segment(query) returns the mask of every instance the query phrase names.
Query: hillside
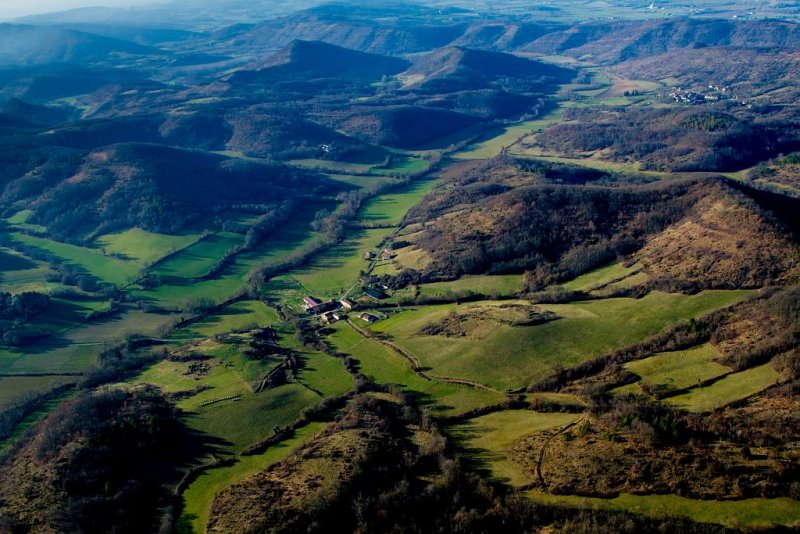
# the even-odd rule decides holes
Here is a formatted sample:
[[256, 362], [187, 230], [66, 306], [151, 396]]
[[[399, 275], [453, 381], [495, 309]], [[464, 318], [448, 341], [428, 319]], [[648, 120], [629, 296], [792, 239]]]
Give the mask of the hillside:
[[318, 41], [310, 41], [294, 40], [265, 62], [257, 65], [250, 70], [237, 71], [231, 78], [232, 83], [247, 83], [298, 79], [303, 80], [312, 80], [320, 78], [335, 78], [352, 80], [375, 81], [384, 76], [396, 74], [404, 70], [409, 65], [405, 60], [357, 51]]
[[577, 57], [584, 57], [604, 63], [612, 63], [662, 54], [671, 50], [713, 47], [770, 47], [774, 49], [787, 49], [800, 47], [800, 26], [794, 23], [779, 21], [751, 21], [705, 20], [690, 18], [681, 18], [673, 20], [645, 22], [588, 23], [549, 33], [523, 46], [522, 50], [547, 54], [557, 53]]
[[701, 88], [713, 85], [727, 88], [727, 92], [737, 97], [751, 99], [759, 103], [791, 103], [797, 99], [796, 81], [800, 78], [800, 53], [796, 50], [783, 50], [759, 48], [725, 47], [705, 47], [674, 50], [653, 56], [629, 60], [614, 67], [614, 71], [628, 78], [657, 81], [674, 78], [681, 87]]
[[412, 106], [399, 106], [364, 110], [356, 109], [336, 121], [336, 128], [344, 133], [368, 143], [404, 148], [421, 148], [438, 139], [473, 125], [479, 121], [476, 117], [441, 109]]
[[408, 80], [407, 88], [421, 88], [431, 91], [447, 91], [485, 88], [496, 82], [513, 87], [519, 92], [528, 92], [571, 79], [575, 74], [568, 69], [503, 53], [457, 47], [446, 47], [419, 58], [402, 76]]
[[[775, 221], [775, 215], [744, 195], [718, 183], [687, 180], [633, 187], [602, 173], [565, 169], [532, 173], [512, 161], [499, 161], [474, 170], [467, 179], [457, 180], [415, 208], [412, 220], [426, 221], [423, 231], [413, 234], [412, 242], [432, 259], [422, 278], [451, 278], [466, 274], [516, 272], [527, 271], [530, 287], [542, 287], [564, 278], [570, 278], [621, 257], [630, 255], [630, 263], [639, 263], [651, 286], [671, 290], [694, 290], [709, 288], [758, 287], [795, 280], [800, 276], [800, 248], [787, 236], [787, 229]], [[581, 173], [589, 183], [581, 186]], [[553, 179], [560, 181], [566, 185], [553, 185]]]
[[30, 220], [47, 226], [54, 235], [75, 239], [78, 235], [93, 233], [103, 228], [138, 227], [154, 231], [175, 232], [191, 221], [207, 216], [215, 210], [237, 204], [266, 204], [298, 196], [299, 191], [306, 195], [317, 195], [337, 191], [332, 182], [310, 173], [274, 164], [260, 164], [198, 152], [147, 144], [120, 144], [93, 151], [85, 159], [76, 173], [39, 196], [27, 200], [35, 215]]
[[642, 169], [674, 172], [697, 171], [731, 171], [743, 169], [781, 153], [795, 151], [800, 145], [800, 134], [794, 129], [794, 117], [777, 113], [765, 118], [756, 114], [721, 106], [708, 106], [704, 109], [679, 107], [631, 107], [609, 111], [598, 108], [571, 111], [567, 115], [570, 121], [545, 129], [530, 140], [531, 145], [575, 155], [598, 154], [601, 158], [616, 161], [639, 161]]
[[430, 10], [416, 5], [401, 4], [393, 6], [379, 5], [374, 7], [370, 5], [346, 6], [332, 4], [317, 7], [285, 17], [242, 28], [233, 27], [220, 33], [233, 46], [240, 49], [259, 51], [280, 49], [295, 40], [320, 41], [350, 49], [385, 55], [399, 55], [428, 51], [446, 45], [463, 33], [466, 27], [463, 23], [443, 25], [432, 16]]
[[55, 63], [67, 63], [79, 65], [88, 65], [96, 63], [108, 62], [125, 57], [142, 56], [162, 56], [167, 53], [154, 48], [117, 39], [99, 36], [83, 32], [46, 27], [12, 24], [1, 24], [0, 29], [0, 65], [28, 66]]

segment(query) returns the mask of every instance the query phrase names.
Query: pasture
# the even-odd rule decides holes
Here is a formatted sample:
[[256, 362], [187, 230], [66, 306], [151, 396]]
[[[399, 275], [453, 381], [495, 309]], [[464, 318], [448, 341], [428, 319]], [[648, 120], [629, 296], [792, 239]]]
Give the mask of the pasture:
[[522, 275], [485, 275], [465, 276], [457, 280], [419, 285], [419, 294], [426, 297], [441, 298], [466, 296], [473, 293], [488, 296], [513, 296], [523, 290], [523, 282]]
[[[492, 332], [480, 339], [422, 335], [422, 328], [439, 320], [456, 308], [454, 304], [419, 307], [395, 314], [371, 327], [374, 331], [390, 335], [399, 345], [417, 356], [421, 363], [439, 375], [465, 378], [484, 383], [500, 390], [520, 388], [551, 374], [555, 365], [568, 367], [622, 348], [652, 336], [674, 324], [732, 304], [750, 295], [750, 291], [706, 291], [691, 296], [653, 292], [640, 299], [623, 298], [598, 300], [559, 305], [541, 305], [543, 309], [556, 313], [561, 318], [538, 326], [520, 327], [498, 324]], [[462, 304], [461, 310], [477, 305], [500, 305], [501, 303]]]
[[434, 415], [454, 415], [466, 412], [475, 408], [500, 402], [505, 397], [500, 394], [457, 384], [442, 383], [425, 380], [414, 372], [409, 361], [393, 350], [371, 339], [363, 337], [345, 323], [339, 322], [334, 325], [335, 333], [330, 336], [329, 340], [336, 350], [352, 356], [358, 363], [358, 368], [362, 373], [375, 379], [377, 383], [397, 385], [413, 396], [422, 404], [428, 406]]
[[312, 204], [303, 210], [299, 210], [292, 218], [261, 242], [252, 250], [237, 255], [232, 262], [217, 276], [211, 279], [192, 283], [176, 283], [166, 284], [150, 290], [136, 290], [131, 292], [137, 297], [166, 309], [181, 309], [185, 300], [191, 297], [201, 296], [208, 297], [219, 303], [231, 297], [245, 285], [245, 278], [251, 269], [265, 261], [276, 260], [318, 239], [319, 235], [311, 230], [310, 223], [318, 209], [329, 208], [330, 204]]
[[417, 180], [405, 186], [377, 196], [367, 201], [359, 212], [357, 218], [365, 223], [390, 225], [394, 226], [400, 224], [407, 211], [421, 201], [423, 197], [431, 191], [436, 183], [436, 179], [427, 179]]
[[705, 344], [688, 350], [660, 353], [645, 359], [626, 363], [625, 368], [641, 377], [642, 382], [650, 388], [666, 392], [688, 388], [730, 372], [731, 369], [714, 361], [722, 355], [710, 344]]
[[79, 377], [69, 376], [49, 375], [51, 376], [4, 376], [0, 377], [0, 410], [27, 394], [36, 394], [45, 392], [65, 384], [75, 383]]
[[319, 255], [307, 265], [292, 271], [292, 275], [309, 293], [321, 297], [327, 297], [338, 296], [358, 281], [359, 272], [368, 268], [369, 262], [364, 259], [364, 253], [369, 250], [373, 250], [392, 233], [391, 229], [382, 228], [380, 229], [354, 229], [345, 240]]
[[46, 263], [30, 258], [8, 248], [0, 247], [0, 290], [15, 293], [26, 290], [33, 290], [46, 291], [52, 286], [57, 285], [46, 281], [47, 276], [53, 272]]
[[708, 412], [753, 395], [777, 383], [780, 377], [779, 373], [768, 363], [751, 369], [731, 374], [708, 386], [692, 389], [683, 394], [666, 399], [666, 402], [683, 409], [694, 412]]
[[152, 271], [165, 278], [199, 278], [209, 272], [214, 266], [229, 250], [242, 245], [244, 239], [241, 235], [229, 232], [219, 232], [208, 236], [183, 249], [154, 266]]
[[142, 267], [148, 266], [168, 255], [184, 248], [194, 243], [200, 238], [200, 234], [191, 234], [169, 235], [150, 232], [137, 228], [133, 228], [123, 231], [104, 235], [96, 239], [97, 244], [105, 254], [113, 255], [136, 263]]
[[214, 496], [222, 490], [244, 479], [257, 474], [271, 465], [280, 461], [287, 457], [295, 450], [320, 433], [324, 427], [325, 423], [313, 422], [296, 431], [293, 436], [270, 447], [264, 453], [248, 456], [240, 456], [232, 466], [215, 468], [204, 471], [190, 484], [182, 494], [183, 504], [183, 511], [178, 523], [180, 532], [204, 533]]
[[[175, 403], [186, 413], [186, 421], [189, 426], [214, 438], [220, 450], [228, 453], [237, 454], [247, 447], [272, 435], [274, 426], [285, 426], [295, 420], [304, 409], [318, 404], [322, 397], [297, 383], [290, 383], [255, 394], [249, 382], [238, 369], [220, 360], [212, 360], [210, 364], [210, 369], [202, 373], [192, 373], [189, 362], [178, 362], [162, 361], [151, 367], [134, 379], [134, 383], [146, 383], [158, 386], [168, 393], [191, 391], [200, 386], [208, 388]], [[226, 400], [207, 405], [202, 405], [213, 400], [238, 396], [238, 400]]]
[[252, 326], [263, 326], [276, 323], [278, 319], [277, 313], [260, 301], [238, 301], [226, 307], [219, 313], [215, 313], [176, 331], [170, 339], [182, 341], [211, 337], [218, 334], [226, 333]]
[[569, 291], [590, 291], [595, 289], [629, 277], [642, 267], [641, 265], [635, 264], [627, 267], [621, 263], [612, 263], [579, 276], [560, 285], [565, 289]]
[[786, 498], [766, 499], [746, 499], [731, 501], [719, 501], [691, 499], [673, 495], [637, 495], [623, 494], [611, 499], [546, 494], [530, 491], [527, 495], [536, 503], [563, 506], [579, 509], [600, 509], [624, 511], [655, 517], [684, 517], [694, 521], [719, 524], [732, 528], [749, 530], [783, 526], [796, 527], [800, 522], [800, 502]]
[[115, 257], [102, 254], [99, 250], [86, 248], [59, 242], [44, 238], [18, 233], [10, 233], [12, 240], [18, 243], [43, 250], [55, 256], [65, 263], [89, 274], [103, 282], [120, 286], [124, 286], [137, 276], [141, 269], [135, 262], [121, 260]]
[[515, 144], [517, 140], [532, 133], [539, 131], [560, 121], [563, 113], [563, 109], [555, 108], [539, 118], [502, 127], [488, 134], [490, 137], [480, 141], [453, 155], [454, 159], [466, 160], [473, 159], [489, 159], [500, 154], [503, 150]]
[[541, 413], [529, 410], [506, 410], [474, 418], [448, 428], [448, 433], [455, 437], [459, 444], [478, 465], [489, 470], [494, 478], [514, 486], [523, 485], [534, 481], [534, 473], [528, 471], [510, 459], [510, 452], [514, 445], [525, 436], [541, 431], [562, 427], [577, 420], [581, 415], [568, 413]]

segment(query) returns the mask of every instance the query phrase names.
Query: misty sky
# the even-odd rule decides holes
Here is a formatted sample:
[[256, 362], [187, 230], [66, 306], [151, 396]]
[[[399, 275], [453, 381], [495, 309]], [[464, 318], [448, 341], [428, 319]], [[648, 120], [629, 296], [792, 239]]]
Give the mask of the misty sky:
[[66, 10], [74, 8], [92, 6], [116, 6], [139, 5], [151, 3], [156, 3], [156, 0], [0, 0], [0, 19], [6, 19], [32, 14]]

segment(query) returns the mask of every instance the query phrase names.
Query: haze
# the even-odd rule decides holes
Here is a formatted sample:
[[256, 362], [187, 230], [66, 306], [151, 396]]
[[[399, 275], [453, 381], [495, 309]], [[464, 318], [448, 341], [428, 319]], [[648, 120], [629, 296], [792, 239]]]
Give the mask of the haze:
[[149, 0], [88, 0], [84, 1], [68, 0], [35, 0], [23, 3], [17, 0], [0, 0], [0, 18], [5, 20], [28, 15], [44, 13], [92, 6], [121, 7], [135, 5], [142, 5], [155, 3]]

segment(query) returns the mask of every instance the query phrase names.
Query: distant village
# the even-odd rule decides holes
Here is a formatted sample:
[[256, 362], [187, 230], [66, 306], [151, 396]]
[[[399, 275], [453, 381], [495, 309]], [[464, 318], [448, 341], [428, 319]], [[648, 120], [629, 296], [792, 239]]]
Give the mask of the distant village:
[[725, 100], [733, 99], [731, 91], [729, 87], [721, 86], [711, 83], [708, 86], [701, 89], [695, 89], [675, 88], [668, 96], [677, 103], [696, 105]]

